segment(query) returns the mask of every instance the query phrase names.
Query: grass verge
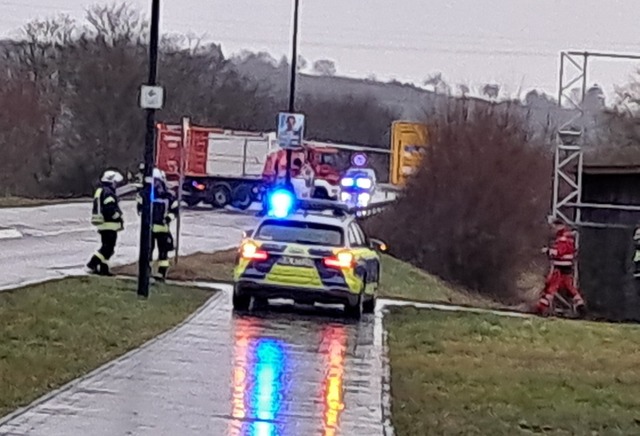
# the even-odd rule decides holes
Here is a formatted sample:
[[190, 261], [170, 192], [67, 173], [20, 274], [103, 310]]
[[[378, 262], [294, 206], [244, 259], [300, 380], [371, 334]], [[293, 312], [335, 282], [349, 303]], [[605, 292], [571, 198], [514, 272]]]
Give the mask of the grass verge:
[[408, 308], [393, 308], [384, 321], [389, 333], [389, 352], [391, 365], [392, 411], [394, 425], [398, 436], [439, 435], [507, 435], [541, 433], [553, 435], [578, 434], [620, 435], [640, 434], [640, 387], [640, 328], [633, 326], [537, 319], [513, 319], [499, 316], [441, 312]]
[[146, 301], [137, 300], [134, 282], [104, 278], [83, 277], [60, 280], [0, 293], [0, 318], [2, 322], [0, 333], [0, 416], [4, 416], [17, 408], [28, 404], [42, 395], [88, 372], [138, 346], [179, 323], [206, 301], [211, 296], [211, 291], [195, 288], [164, 285], [153, 286], [151, 298]]
[[[446, 283], [406, 263], [389, 256], [382, 255], [382, 274], [379, 293], [379, 297], [466, 305], [480, 307], [497, 307], [497, 303], [477, 295], [453, 288]], [[169, 278], [174, 280], [189, 281], [231, 282], [236, 249], [209, 254], [198, 253], [180, 258], [179, 263], [170, 269]], [[116, 273], [130, 276], [137, 275], [137, 264], [131, 264], [113, 269]]]

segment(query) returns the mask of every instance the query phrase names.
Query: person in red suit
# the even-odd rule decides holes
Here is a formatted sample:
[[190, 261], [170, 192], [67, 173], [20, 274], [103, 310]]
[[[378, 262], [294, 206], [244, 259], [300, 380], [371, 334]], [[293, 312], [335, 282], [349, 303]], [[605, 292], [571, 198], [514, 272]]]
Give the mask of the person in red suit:
[[545, 247], [543, 250], [549, 257], [551, 264], [551, 269], [546, 279], [545, 286], [537, 305], [537, 310], [539, 314], [546, 314], [556, 293], [561, 290], [565, 290], [571, 295], [574, 305], [579, 312], [583, 312], [585, 306], [583, 298], [574, 283], [574, 270], [577, 253], [574, 235], [561, 219], [554, 219], [550, 222], [554, 233], [554, 238], [550, 247]]

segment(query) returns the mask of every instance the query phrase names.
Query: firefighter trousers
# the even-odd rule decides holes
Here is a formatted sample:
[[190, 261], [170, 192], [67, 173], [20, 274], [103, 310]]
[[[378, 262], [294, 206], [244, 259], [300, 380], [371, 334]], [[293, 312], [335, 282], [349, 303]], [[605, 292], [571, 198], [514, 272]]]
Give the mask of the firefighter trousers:
[[557, 268], [553, 268], [547, 277], [545, 283], [545, 287], [538, 303], [538, 312], [544, 312], [548, 309], [556, 294], [560, 291], [564, 290], [571, 296], [575, 304], [583, 304], [583, 298], [574, 283], [573, 270], [561, 270]]
[[164, 277], [166, 277], [170, 265], [169, 258], [169, 252], [174, 250], [173, 238], [170, 232], [153, 232], [153, 247], [154, 251], [157, 247], [158, 253], [158, 273]]
[[101, 239], [101, 246], [92, 257], [87, 266], [92, 270], [100, 274], [106, 275], [110, 275], [109, 265], [109, 261], [114, 254], [117, 241], [118, 232], [113, 230], [103, 230], [99, 232]]

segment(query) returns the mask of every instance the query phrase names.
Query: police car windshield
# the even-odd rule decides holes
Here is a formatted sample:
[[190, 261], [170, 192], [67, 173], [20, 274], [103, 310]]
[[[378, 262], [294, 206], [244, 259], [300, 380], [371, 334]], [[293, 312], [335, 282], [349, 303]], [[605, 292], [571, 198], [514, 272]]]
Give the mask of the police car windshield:
[[284, 242], [305, 244], [310, 245], [339, 246], [343, 246], [343, 232], [341, 228], [333, 226], [315, 223], [309, 223], [297, 221], [275, 220], [267, 220], [261, 225], [254, 237], [261, 240]]

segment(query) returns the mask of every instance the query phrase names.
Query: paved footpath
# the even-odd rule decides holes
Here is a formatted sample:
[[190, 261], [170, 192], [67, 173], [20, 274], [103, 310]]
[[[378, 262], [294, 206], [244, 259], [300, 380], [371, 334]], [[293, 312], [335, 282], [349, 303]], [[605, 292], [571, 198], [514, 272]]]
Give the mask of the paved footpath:
[[187, 322], [157, 339], [50, 395], [0, 422], [0, 435], [9, 436], [228, 435], [379, 435], [383, 434], [381, 404], [381, 351], [374, 338], [374, 316], [359, 323], [345, 323], [325, 316], [283, 313], [238, 317], [231, 314], [229, 288], [213, 298]]

